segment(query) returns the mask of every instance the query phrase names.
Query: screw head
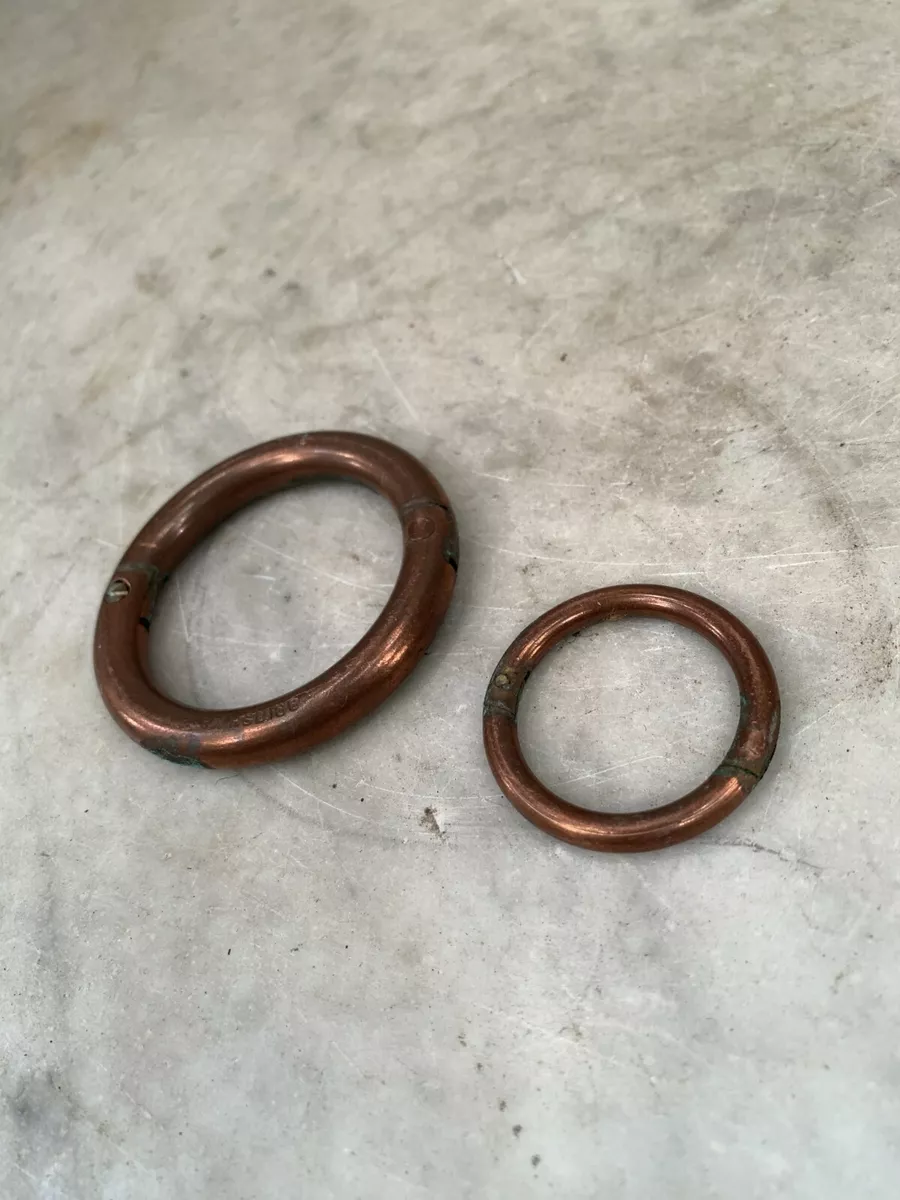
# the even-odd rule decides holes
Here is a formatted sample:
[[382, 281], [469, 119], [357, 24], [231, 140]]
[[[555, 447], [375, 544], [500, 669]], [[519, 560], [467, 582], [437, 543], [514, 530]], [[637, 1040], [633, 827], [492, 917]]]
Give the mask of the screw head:
[[409, 538], [416, 541], [428, 538], [435, 531], [435, 523], [429, 516], [420, 514], [414, 517], [409, 524], [407, 532]]
[[131, 587], [127, 580], [120, 578], [116, 578], [110, 583], [106, 591], [105, 596], [106, 602], [115, 603], [125, 597], [130, 593]]

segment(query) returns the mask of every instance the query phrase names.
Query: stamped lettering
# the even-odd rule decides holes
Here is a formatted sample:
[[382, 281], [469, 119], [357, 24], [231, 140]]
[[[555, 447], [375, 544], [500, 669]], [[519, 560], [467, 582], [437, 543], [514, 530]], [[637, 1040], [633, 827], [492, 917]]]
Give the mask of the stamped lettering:
[[271, 704], [264, 708], [247, 713], [239, 714], [230, 719], [229, 724], [233, 727], [247, 726], [257, 724], [262, 724], [277, 719], [282, 718], [292, 712], [296, 712], [300, 707], [300, 698], [293, 696], [287, 700]]

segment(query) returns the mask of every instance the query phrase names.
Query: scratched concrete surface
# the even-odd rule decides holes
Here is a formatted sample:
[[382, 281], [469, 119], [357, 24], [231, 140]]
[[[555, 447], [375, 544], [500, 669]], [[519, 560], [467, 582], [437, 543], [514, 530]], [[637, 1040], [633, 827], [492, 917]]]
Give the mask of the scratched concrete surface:
[[[489, 0], [373, 3], [2, 0], [0, 52], [0, 499], [3, 534], [0, 899], [2, 925], [0, 1187], [4, 1200], [359, 1198], [894, 1198], [900, 1166], [896, 616], [900, 578], [898, 7], [885, 0], [643, 0], [545, 5]], [[458, 595], [432, 652], [408, 684], [371, 719], [300, 760], [238, 773], [195, 772], [156, 760], [129, 743], [101, 709], [89, 665], [95, 607], [121, 547], [174, 488], [225, 455], [274, 435], [325, 426], [376, 432], [422, 456], [453, 496], [463, 536]], [[675, 582], [718, 598], [750, 623], [771, 653], [783, 688], [784, 732], [771, 774], [741, 811], [702, 839], [649, 857], [596, 857], [542, 837], [502, 800], [482, 759], [479, 707], [489, 670], [516, 630], [549, 606], [585, 588], [635, 580]], [[203, 705], [263, 699], [315, 674], [357, 639], [385, 601], [399, 560], [398, 529], [385, 504], [353, 485], [323, 484], [261, 504], [224, 527], [176, 573], [154, 634], [155, 670], [174, 695]], [[641, 621], [600, 630], [558, 650], [530, 684], [521, 724], [528, 753], [545, 780], [578, 803], [624, 809], [675, 796], [705, 775], [729, 740], [737, 703], [725, 664], [693, 635]]]

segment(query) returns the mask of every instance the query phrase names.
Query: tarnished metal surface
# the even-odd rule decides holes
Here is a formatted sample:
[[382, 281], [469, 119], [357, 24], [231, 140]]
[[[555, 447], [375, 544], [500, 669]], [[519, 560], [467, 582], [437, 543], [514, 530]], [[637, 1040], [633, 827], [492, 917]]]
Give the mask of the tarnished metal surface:
[[[287, 757], [327, 740], [376, 707], [408, 676], [431, 642], [448, 607], [455, 585], [458, 551], [456, 524], [449, 500], [437, 481], [417, 459], [392, 444], [359, 433], [317, 432], [269, 441], [223, 461], [183, 488], [154, 515], [129, 546], [104, 593], [96, 628], [94, 658], [96, 676], [105, 704], [122, 729], [145, 748], [173, 762], [206, 767], [245, 766]], [[162, 694], [152, 683], [148, 666], [149, 633], [159, 592], [183, 557], [224, 519], [252, 501], [270, 493], [327, 476], [361, 481], [387, 498], [400, 515], [405, 549], [398, 579], [384, 609], [367, 633], [341, 660], [304, 686], [259, 704], [223, 710], [202, 710], [185, 706]]]
[[[489, 682], [484, 707], [484, 743], [490, 766], [504, 794], [525, 817], [550, 834], [588, 849], [610, 851], [645, 851], [675, 844], [710, 829], [735, 809], [762, 779], [776, 747], [780, 722], [780, 699], [774, 672], [761, 645], [741, 621], [713, 601], [680, 589], [646, 585], [624, 585], [604, 588], [577, 596], [555, 607], [528, 626], [503, 655]], [[590, 810], [568, 803], [545, 787], [529, 769], [520, 749], [517, 725], [517, 710], [525, 683], [537, 663], [563, 638], [593, 624], [633, 616], [661, 617], [698, 631], [722, 652], [734, 671], [740, 690], [740, 718], [735, 738], [720, 765], [702, 784], [675, 802], [637, 813], [613, 813]]]

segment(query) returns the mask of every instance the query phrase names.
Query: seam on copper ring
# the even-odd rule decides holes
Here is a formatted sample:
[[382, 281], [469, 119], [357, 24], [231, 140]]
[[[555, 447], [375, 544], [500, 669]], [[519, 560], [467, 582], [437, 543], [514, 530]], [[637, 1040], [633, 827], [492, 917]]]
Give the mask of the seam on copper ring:
[[145, 602], [147, 611], [139, 618], [138, 622], [145, 630], [149, 632], [157, 603], [162, 590], [169, 578], [168, 574], [162, 574], [156, 566], [150, 563], [140, 562], [121, 562], [114, 573], [114, 578], [127, 573], [137, 572], [145, 575], [148, 580], [148, 594]]
[[[645, 851], [676, 844], [711, 828], [734, 810], [763, 778], [776, 748], [780, 719], [780, 701], [774, 671], [757, 639], [735, 616], [711, 600], [680, 589], [650, 585], [620, 585], [577, 596], [542, 615], [517, 637], [492, 672], [483, 707], [484, 745], [489, 764], [500, 789], [521, 814], [549, 834], [587, 849], [611, 851]], [[546, 788], [530, 771], [520, 749], [516, 725], [519, 700], [532, 668], [565, 636], [577, 636], [586, 626], [631, 615], [669, 619], [694, 630], [718, 647], [732, 667], [739, 686], [740, 712], [736, 735], [724, 759], [703, 783], [677, 801], [637, 813], [621, 814], [585, 809], [569, 803]]]
[[[376, 707], [407, 678], [429, 646], [449, 606], [455, 584], [459, 553], [455, 518], [447, 496], [433, 475], [413, 456], [391, 443], [363, 434], [324, 431], [290, 436], [256, 446], [216, 465], [183, 488], [148, 521], [122, 556], [101, 600], [94, 642], [95, 675], [105, 704], [119, 725], [140, 745], [169, 762], [192, 766], [237, 767], [273, 761], [302, 751], [331, 738]], [[388, 499], [399, 516], [403, 538], [403, 555], [398, 578], [379, 617], [350, 651], [318, 677], [281, 696], [235, 709], [205, 710], [183, 705], [158, 691], [148, 673], [147, 641], [159, 595], [169, 576], [189, 551], [227, 517], [256, 499], [317, 478], [339, 478], [363, 484]]]
[[448, 513], [452, 512], [450, 506], [434, 499], [430, 499], [426, 497], [418, 497], [404, 503], [400, 510], [401, 515], [404, 516], [417, 509], [430, 506], [438, 508]]

